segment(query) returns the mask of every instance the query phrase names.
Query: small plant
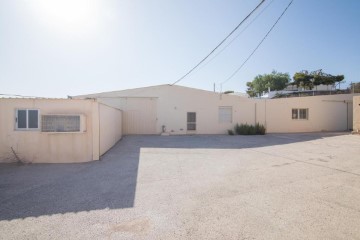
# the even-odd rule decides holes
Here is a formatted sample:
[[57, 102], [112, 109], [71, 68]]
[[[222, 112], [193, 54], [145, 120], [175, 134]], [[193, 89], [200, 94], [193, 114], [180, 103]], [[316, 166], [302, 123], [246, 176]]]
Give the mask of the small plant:
[[247, 135], [255, 135], [256, 134], [256, 130], [254, 126], [253, 125], [249, 125], [247, 131]]
[[265, 135], [266, 131], [266, 129], [264, 125], [257, 123], [255, 126], [255, 131], [257, 135]]
[[234, 128], [234, 132], [239, 135], [241, 135], [243, 133], [244, 125], [243, 124], [239, 125], [240, 124], [236, 124]]
[[228, 135], [234, 135], [234, 131], [232, 129], [228, 129], [230, 130], [226, 130], [228, 131]]
[[[239, 135], [264, 135], [266, 132], [266, 128], [261, 124], [258, 123], [254, 126], [246, 123], [244, 124], [236, 124], [233, 132]], [[231, 130], [228, 130], [229, 135], [230, 135], [229, 131]]]

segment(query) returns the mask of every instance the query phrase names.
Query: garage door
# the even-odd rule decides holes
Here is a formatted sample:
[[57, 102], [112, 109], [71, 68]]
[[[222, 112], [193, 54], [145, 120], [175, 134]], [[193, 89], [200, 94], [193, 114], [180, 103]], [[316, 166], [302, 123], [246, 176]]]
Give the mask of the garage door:
[[135, 134], [156, 134], [157, 109], [157, 98], [121, 98], [121, 105], [120, 109], [122, 109], [123, 113], [123, 133], [128, 135]]

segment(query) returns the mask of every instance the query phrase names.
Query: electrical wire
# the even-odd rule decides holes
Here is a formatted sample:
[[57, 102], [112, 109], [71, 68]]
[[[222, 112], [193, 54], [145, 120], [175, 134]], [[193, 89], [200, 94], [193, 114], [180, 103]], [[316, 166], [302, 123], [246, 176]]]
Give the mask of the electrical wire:
[[220, 83], [222, 85], [224, 84], [234, 77], [238, 72], [246, 63], [253, 55], [264, 41], [277, 24], [282, 17], [288, 9], [293, 2], [295, 0], [291, 0], [290, 2], [279, 17], [269, 30], [264, 37], [252, 52], [238, 68], [230, 75], [227, 79]]
[[170, 85], [174, 85], [176, 84], [182, 80], [198, 67], [201, 64], [211, 55], [230, 37], [250, 16], [265, 2], [265, 0], [261, 0], [261, 1], [246, 17], [230, 32], [215, 48], [204, 58], [196, 65], [189, 71], [184, 75], [176, 81]]
[[246, 25], [244, 29], [240, 32], [226, 45], [216, 54], [208, 61], [204, 64], [197, 70], [199, 70], [205, 67], [206, 66], [222, 53], [225, 50], [243, 33], [258, 17], [262, 15], [262, 13], [275, 1], [273, 0], [269, 3], [269, 4], [265, 6], [259, 14], [247, 25]]

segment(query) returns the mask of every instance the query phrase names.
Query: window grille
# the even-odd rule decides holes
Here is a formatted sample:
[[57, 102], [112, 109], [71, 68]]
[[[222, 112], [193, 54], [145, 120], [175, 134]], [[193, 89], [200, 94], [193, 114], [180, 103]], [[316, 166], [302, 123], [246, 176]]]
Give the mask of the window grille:
[[196, 112], [188, 112], [187, 115], [187, 130], [191, 131], [195, 131], [196, 129]]
[[309, 109], [292, 109], [292, 119], [295, 119], [308, 120], [309, 116]]
[[42, 132], [79, 132], [80, 130], [80, 116], [78, 115], [42, 115]]

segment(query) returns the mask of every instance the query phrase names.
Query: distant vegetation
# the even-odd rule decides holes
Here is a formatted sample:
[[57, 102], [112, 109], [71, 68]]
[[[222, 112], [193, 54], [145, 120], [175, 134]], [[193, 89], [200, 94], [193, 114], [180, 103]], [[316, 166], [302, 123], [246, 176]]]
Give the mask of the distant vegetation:
[[336, 76], [322, 72], [321, 68], [320, 70], [315, 71], [311, 72], [304, 70], [300, 72], [296, 72], [293, 77], [294, 81], [290, 84], [292, 85], [296, 85], [298, 87], [302, 87], [306, 89], [312, 90], [315, 87], [321, 85], [334, 85], [334, 84], [342, 82], [344, 79], [344, 75], [336, 75]]
[[[258, 75], [250, 82], [246, 82], [247, 88], [247, 93], [250, 97], [254, 97], [261, 96], [269, 91], [276, 91], [285, 89], [289, 85], [300, 87], [308, 90], [312, 90], [320, 85], [334, 85], [338, 84], [340, 90], [340, 83], [342, 83], [345, 78], [344, 75], [332, 75], [324, 72], [320, 69], [312, 72], [305, 70], [298, 72], [294, 74], [292, 83], [288, 73], [284, 73], [278, 72], [274, 70], [269, 74]], [[360, 85], [353, 84], [348, 88], [354, 91], [359, 93]]]
[[258, 123], [254, 125], [250, 125], [246, 123], [247, 124], [236, 124], [233, 131], [232, 129], [228, 130], [228, 134], [231, 135], [236, 135], [234, 134], [241, 135], [265, 135], [266, 131], [266, 129], [264, 125]]
[[261, 96], [263, 93], [267, 93], [270, 87], [271, 91], [278, 90], [283, 90], [287, 85], [290, 81], [290, 75], [287, 73], [282, 73], [274, 70], [269, 74], [265, 74], [256, 76], [253, 81], [249, 82], [246, 83], [246, 84], [248, 88], [247, 90], [247, 94], [251, 97]]

